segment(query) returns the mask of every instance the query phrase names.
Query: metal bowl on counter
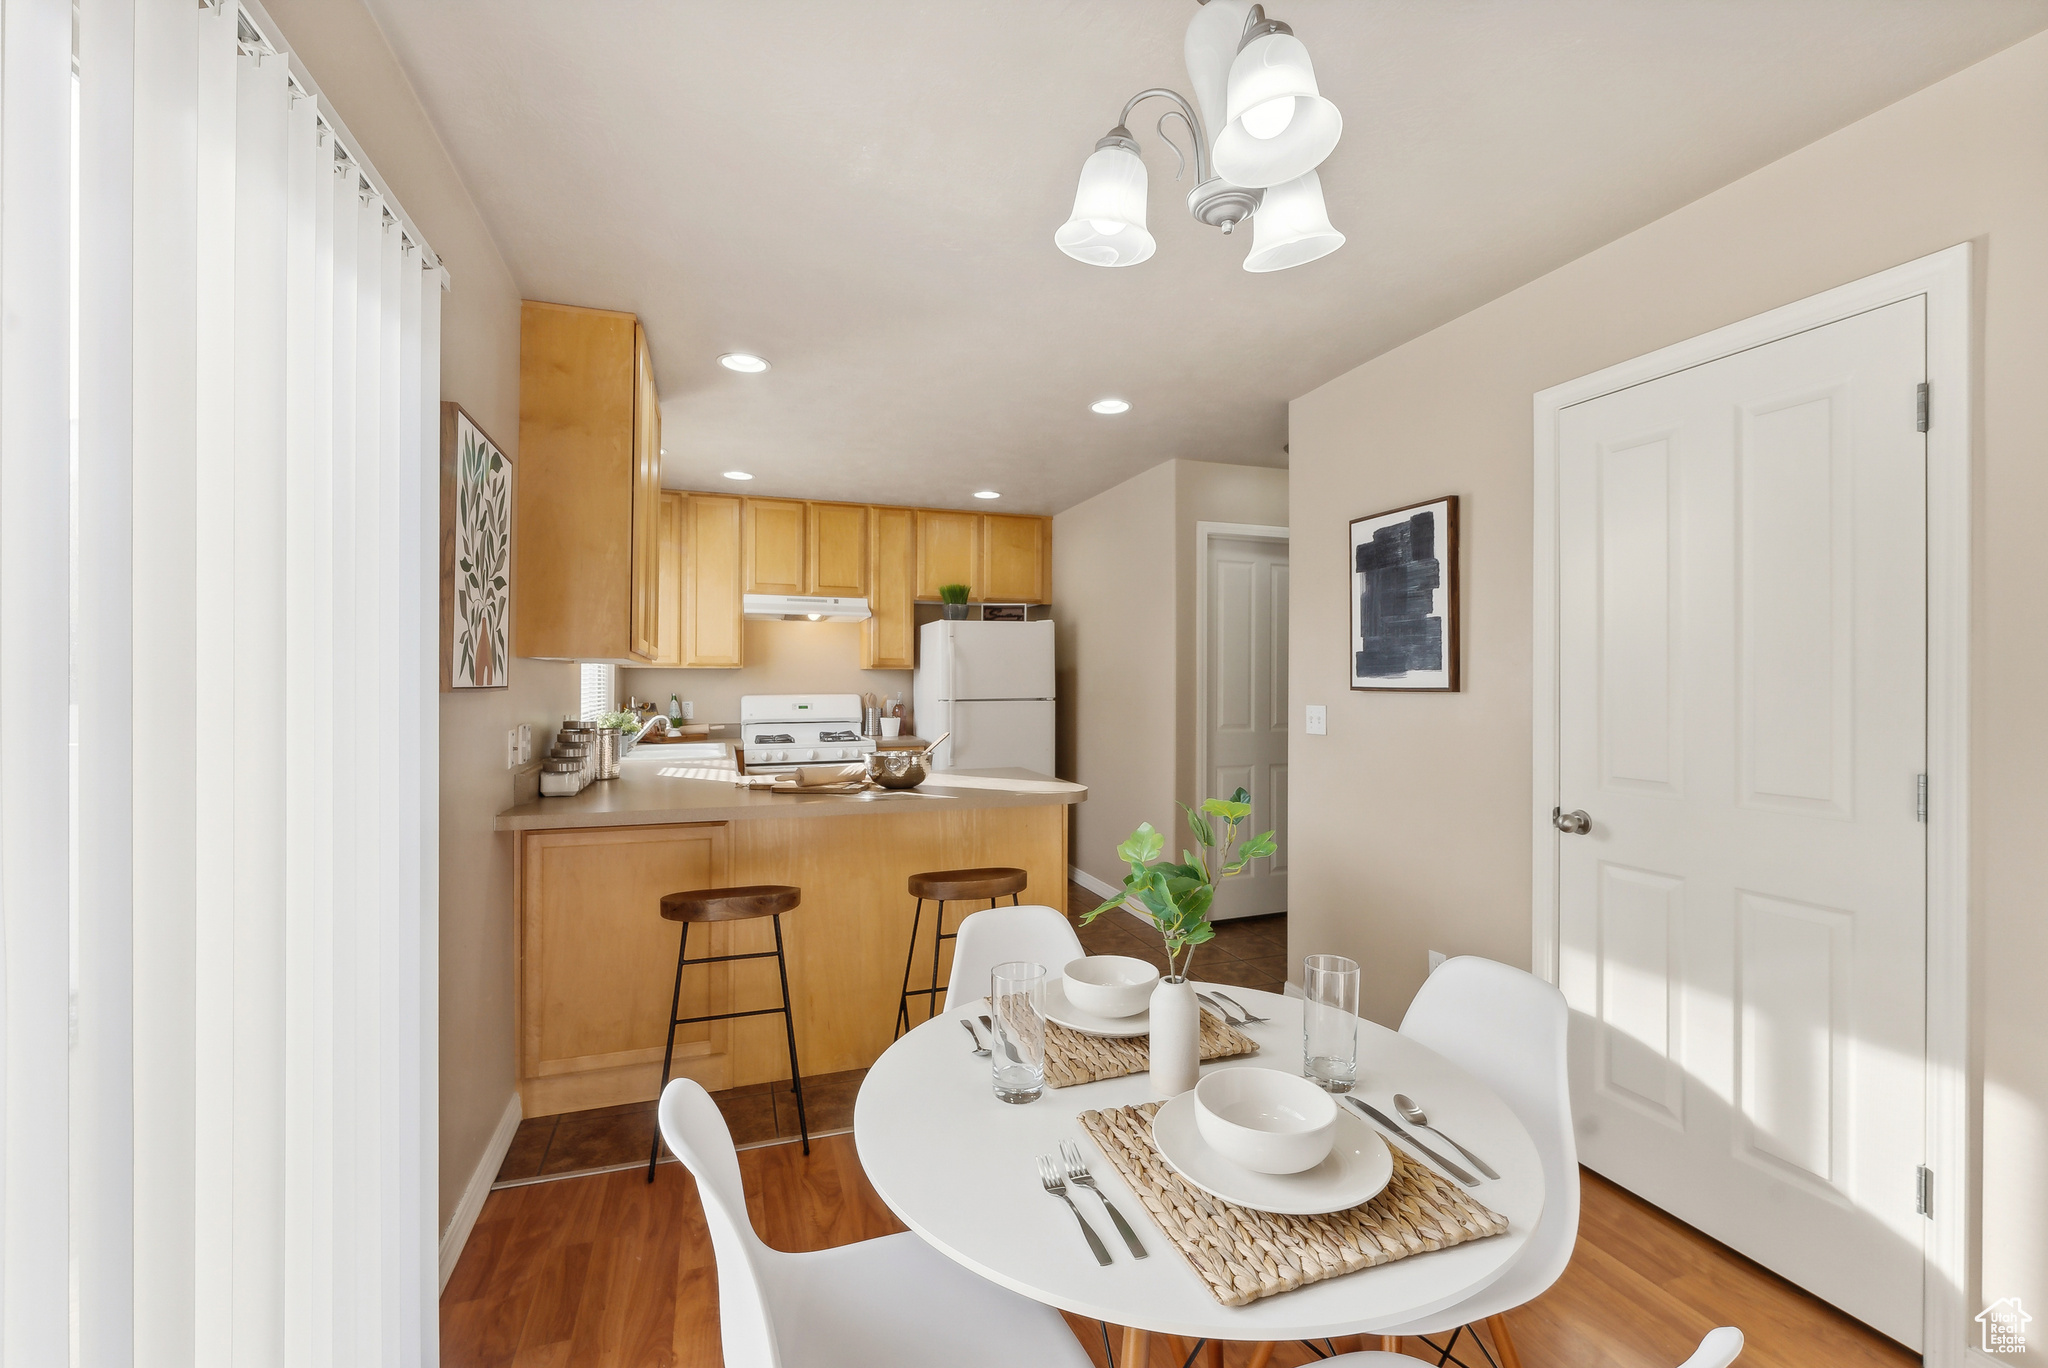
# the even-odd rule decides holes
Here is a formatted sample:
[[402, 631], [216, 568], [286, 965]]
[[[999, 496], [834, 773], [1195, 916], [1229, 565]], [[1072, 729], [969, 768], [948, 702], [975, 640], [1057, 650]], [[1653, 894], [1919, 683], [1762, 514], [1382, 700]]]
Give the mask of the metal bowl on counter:
[[866, 758], [867, 776], [884, 788], [905, 789], [917, 787], [929, 774], [929, 761], [928, 752], [921, 750], [901, 749], [871, 752]]

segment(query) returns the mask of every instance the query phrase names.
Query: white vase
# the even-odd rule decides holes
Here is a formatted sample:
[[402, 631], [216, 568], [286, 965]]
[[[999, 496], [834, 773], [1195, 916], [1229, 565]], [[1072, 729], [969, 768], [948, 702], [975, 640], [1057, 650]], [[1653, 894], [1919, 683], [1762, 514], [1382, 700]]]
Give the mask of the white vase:
[[1152, 1092], [1158, 1097], [1169, 1098], [1192, 1089], [1198, 1082], [1200, 1010], [1192, 984], [1185, 978], [1162, 978], [1151, 995], [1149, 1011], [1149, 1057]]

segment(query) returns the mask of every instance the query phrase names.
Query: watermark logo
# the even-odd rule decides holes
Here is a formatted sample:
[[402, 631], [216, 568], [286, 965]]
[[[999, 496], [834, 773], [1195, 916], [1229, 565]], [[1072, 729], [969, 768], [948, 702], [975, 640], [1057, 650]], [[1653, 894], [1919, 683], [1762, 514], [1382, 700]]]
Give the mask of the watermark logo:
[[2018, 1297], [1997, 1300], [1974, 1318], [1982, 1326], [1981, 1348], [1986, 1354], [2023, 1354], [2027, 1352], [2026, 1326], [2034, 1319], [2024, 1310]]

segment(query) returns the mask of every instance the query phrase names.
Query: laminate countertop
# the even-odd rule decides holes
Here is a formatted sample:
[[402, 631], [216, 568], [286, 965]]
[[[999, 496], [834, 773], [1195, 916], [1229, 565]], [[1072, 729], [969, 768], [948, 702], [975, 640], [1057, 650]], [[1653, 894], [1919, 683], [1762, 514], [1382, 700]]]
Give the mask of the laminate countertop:
[[622, 761], [620, 778], [595, 782], [577, 796], [536, 798], [499, 812], [493, 826], [500, 831], [554, 830], [795, 817], [820, 817], [868, 812], [1069, 805], [1086, 800], [1086, 787], [1023, 769], [957, 770], [934, 773], [915, 789], [870, 791], [854, 794], [799, 794], [740, 788], [714, 766], [700, 759], [665, 756], [666, 747], [638, 747]]

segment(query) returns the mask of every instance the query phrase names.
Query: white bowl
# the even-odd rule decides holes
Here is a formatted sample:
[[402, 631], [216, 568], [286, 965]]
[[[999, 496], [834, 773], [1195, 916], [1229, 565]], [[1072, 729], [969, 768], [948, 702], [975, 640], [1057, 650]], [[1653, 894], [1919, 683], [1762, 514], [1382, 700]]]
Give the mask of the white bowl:
[[1063, 968], [1064, 990], [1067, 1000], [1082, 1011], [1111, 1019], [1129, 1017], [1148, 1010], [1151, 995], [1159, 980], [1159, 971], [1145, 961], [1123, 956], [1091, 956], [1070, 962]]
[[1242, 1067], [1215, 1071], [1202, 1078], [1194, 1091], [1197, 1125], [1202, 1138], [1221, 1155], [1255, 1172], [1292, 1175], [1317, 1166], [1331, 1151], [1338, 1111], [1334, 1099], [1313, 1082], [1278, 1070], [1258, 1067]]

